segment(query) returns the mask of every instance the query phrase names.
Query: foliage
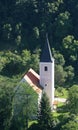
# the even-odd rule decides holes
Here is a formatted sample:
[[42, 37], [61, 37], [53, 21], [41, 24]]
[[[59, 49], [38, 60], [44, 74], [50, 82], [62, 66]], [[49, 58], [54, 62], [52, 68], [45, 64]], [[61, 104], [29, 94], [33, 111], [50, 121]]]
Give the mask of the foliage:
[[40, 56], [40, 52], [41, 50], [40, 49], [36, 49], [32, 55], [31, 56], [30, 67], [34, 69], [35, 71], [39, 73], [39, 66]]
[[59, 54], [59, 51], [58, 51], [53, 48], [52, 49], [53, 55], [55, 59], [55, 85], [56, 87], [64, 84], [66, 80], [67, 74], [65, 70], [64, 71], [64, 67], [65, 61], [63, 56], [60, 52]]
[[[48, 36], [51, 46], [54, 50], [52, 49], [52, 53], [55, 59], [55, 85], [59, 90], [59, 86], [69, 87], [73, 85], [73, 83], [77, 84], [78, 82], [78, 29], [78, 5], [78, 1], [76, 0], [55, 0], [51, 1], [47, 0], [16, 0], [11, 1], [11, 0], [5, 1], [7, 0], [1, 0], [0, 3], [0, 76], [0, 86], [7, 86], [7, 84], [11, 86], [16, 84], [21, 76], [28, 71], [28, 70], [31, 66], [37, 73], [39, 70], [39, 66], [40, 52], [38, 48], [42, 49], [44, 45], [46, 31], [48, 34]], [[70, 97], [67, 104], [71, 107], [69, 109], [71, 113], [77, 113], [77, 102], [73, 101], [78, 97], [72, 95], [76, 94], [75, 90], [71, 90], [73, 93], [71, 94], [72, 98], [72, 101]], [[3, 96], [2, 88], [0, 88], [1, 94]], [[8, 99], [6, 98], [9, 103], [9, 96]], [[9, 117], [7, 122], [8, 122], [10, 117]], [[6, 95], [6, 91], [5, 94], [3, 95]], [[10, 77], [12, 78], [7, 78]]]
[[38, 127], [38, 123], [34, 123], [27, 129], [30, 130], [40, 130], [39, 125]]
[[57, 85], [60, 86], [61, 85], [62, 86], [66, 79], [66, 72], [64, 71], [62, 66], [58, 65], [56, 65], [55, 68], [55, 82], [57, 87]]
[[[31, 87], [25, 83], [26, 84], [20, 84], [20, 87], [14, 87], [17, 86], [17, 81], [18, 83], [20, 79], [17, 77], [13, 77], [13, 79], [11, 78], [5, 77], [4, 79], [4, 76], [0, 76], [0, 128], [3, 130], [7, 130], [12, 129], [10, 130], [14, 129], [12, 130], [16, 129], [14, 130], [18, 129], [17, 130], [21, 128], [25, 128], [26, 120], [27, 115], [28, 117], [28, 120], [33, 119], [35, 119], [37, 114], [37, 99], [38, 99], [37, 95]], [[28, 95], [28, 99], [27, 101], [27, 96], [24, 94], [28, 94], [32, 96], [30, 98]], [[28, 105], [27, 103], [28, 100]], [[27, 114], [28, 112], [28, 115]]]
[[77, 130], [78, 128], [78, 122], [73, 121], [69, 121], [69, 122], [62, 126], [61, 130]]
[[13, 115], [12, 124], [10, 129], [19, 129], [19, 130], [23, 129], [27, 129], [28, 127], [28, 123], [29, 119], [31, 119], [36, 118], [37, 114], [37, 110], [38, 96], [30, 86], [25, 82], [26, 83], [20, 83], [19, 86], [16, 87], [15, 90], [14, 98], [13, 103]]
[[53, 124], [52, 113], [50, 105], [49, 100], [46, 94], [47, 93], [43, 93], [40, 105], [38, 116], [38, 123], [41, 130], [47, 130], [52, 129]]
[[[62, 42], [60, 40], [66, 36], [66, 34], [68, 34], [68, 32], [72, 31], [72, 24], [71, 25], [70, 12], [69, 12], [66, 10], [65, 12], [61, 12], [58, 15], [55, 21], [54, 25], [55, 25], [56, 29], [55, 31], [56, 38], [57, 38], [56, 41], [57, 43], [56, 44], [58, 46], [59, 45], [57, 39], [59, 40], [59, 42]], [[59, 32], [60, 32], [60, 33]], [[61, 34], [60, 34], [61, 33]]]
[[[45, 34], [47, 31], [51, 46], [55, 49], [55, 56], [56, 62], [58, 61], [57, 65], [61, 64], [60, 65], [61, 71], [61, 76], [60, 80], [63, 77], [62, 83], [60, 82], [62, 84], [64, 84], [66, 80], [66, 82], [72, 82], [76, 74], [76, 77], [78, 72], [77, 69], [78, 62], [77, 64], [78, 58], [77, 54], [78, 50], [78, 29], [77, 24], [78, 22], [77, 17], [77, 13], [76, 13], [78, 9], [77, 4], [78, 4], [77, 0], [74, 1], [70, 0], [68, 2], [65, 0], [57, 0], [53, 1], [45, 0], [47, 1], [41, 0], [43, 1], [35, 0], [15, 0], [12, 2], [8, 1], [6, 2], [1, 0], [0, 3], [0, 40], [1, 38], [0, 43], [1, 44], [0, 49], [6, 50], [7, 47], [7, 49], [12, 51], [12, 54], [14, 53], [14, 55], [11, 55], [12, 57], [16, 57], [14, 59], [10, 59], [10, 53], [9, 51], [6, 59], [6, 53], [2, 54], [0, 54], [1, 59], [0, 68], [0, 72], [4, 74], [5, 76], [5, 71], [7, 70], [6, 74], [11, 73], [10, 75], [13, 75], [21, 73], [28, 70], [29, 67], [32, 67], [38, 72], [38, 64], [39, 60], [38, 53], [36, 53], [36, 56], [32, 53], [35, 49], [39, 47], [42, 49], [45, 39]], [[26, 56], [26, 63], [27, 64], [23, 64], [24, 62], [21, 56], [24, 50], [28, 51], [25, 53], [30, 53], [30, 54], [25, 54], [24, 61]], [[15, 54], [15, 53], [15, 49], [19, 53]], [[70, 73], [65, 74], [66, 72], [64, 71], [68, 71]], [[57, 66], [56, 69], [59, 70], [59, 66]], [[27, 61], [27, 55], [29, 56]], [[72, 67], [70, 69], [69, 65], [70, 66]], [[15, 67], [16, 65], [16, 69], [15, 71]], [[64, 72], [64, 77], [63, 75], [62, 72], [63, 74]], [[53, 50], [52, 51], [54, 54]], [[33, 65], [36, 64], [35, 66]]]
[[59, 87], [55, 89], [55, 96], [58, 97], [64, 98], [68, 98], [68, 90], [67, 89], [62, 87]]
[[78, 85], [74, 85], [69, 89], [68, 98], [68, 102], [67, 107], [68, 105], [68, 111], [72, 114], [76, 114], [77, 116], [78, 112], [78, 101], [77, 103], [78, 97]]
[[3, 85], [5, 84], [1, 85], [0, 86], [0, 128], [3, 130], [8, 130], [10, 126], [12, 117], [12, 103], [13, 97], [12, 99], [13, 91], [12, 84], [11, 86], [9, 85], [5, 85], [7, 84]]
[[76, 68], [78, 58], [77, 54], [78, 48], [78, 39], [77, 41], [73, 35], [69, 35], [63, 39], [63, 45], [64, 51], [62, 52], [66, 54], [65, 57], [67, 63], [70, 62], [70, 66], [71, 65], [75, 68], [75, 72], [77, 75], [77, 66]]
[[70, 82], [73, 82], [74, 74], [75, 76], [74, 71], [74, 67], [71, 66], [73, 65], [65, 66], [65, 60], [63, 55], [58, 51], [53, 48], [52, 47], [52, 52], [55, 59], [55, 83], [56, 87], [61, 86], [59, 85], [64, 86], [65, 83], [69, 83], [70, 85]]
[[56, 51], [53, 47], [52, 49], [52, 52], [54, 59], [55, 57], [55, 62], [58, 66], [59, 65], [63, 66], [65, 64], [65, 60], [63, 55], [57, 50]]
[[15, 75], [29, 71], [27, 70], [32, 67], [34, 70], [38, 72], [39, 68], [39, 55], [40, 51], [38, 50], [35, 51], [34, 54], [30, 54], [32, 53], [26, 49], [27, 50], [21, 50], [23, 51], [19, 54], [17, 51], [13, 52], [9, 51], [4, 53], [2, 51], [1, 56], [1, 60], [0, 65], [1, 69], [0, 67], [1, 74], [9, 76]]
[[66, 75], [67, 73], [66, 78], [67, 82], [71, 82], [73, 80], [74, 76], [74, 69], [71, 65], [66, 67], [65, 68], [66, 73], [67, 71]]
[[[5, 57], [6, 61], [4, 68], [2, 69], [2, 73], [6, 75], [12, 75], [14, 72], [14, 74], [18, 74], [21, 67], [21, 57], [17, 54], [15, 54], [10, 51], [8, 51], [8, 53], [7, 51], [3, 57]], [[16, 70], [17, 70], [17, 71], [16, 72]]]

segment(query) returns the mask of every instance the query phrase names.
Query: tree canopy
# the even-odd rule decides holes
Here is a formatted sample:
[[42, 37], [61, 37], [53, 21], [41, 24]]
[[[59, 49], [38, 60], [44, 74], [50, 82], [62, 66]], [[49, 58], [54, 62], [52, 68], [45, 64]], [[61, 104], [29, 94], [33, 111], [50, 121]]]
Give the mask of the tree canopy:
[[[78, 1], [76, 0], [23, 0], [0, 0], [0, 103], [0, 121], [1, 129], [5, 129], [3, 128], [9, 129], [11, 118], [15, 125], [15, 115], [12, 119], [13, 106], [11, 96], [12, 93], [11, 88], [13, 89], [21, 79], [26, 72], [27, 72], [29, 68], [33, 68], [35, 71], [39, 73], [39, 68], [40, 54], [42, 50], [44, 47], [45, 41], [45, 37], [46, 33], [48, 33], [48, 37], [52, 51], [52, 55], [55, 59], [55, 87], [68, 87], [69, 95], [68, 102], [69, 108], [68, 106], [70, 113], [72, 113], [77, 114], [78, 110], [77, 111], [78, 105], [77, 101], [78, 96], [77, 91], [78, 86], [73, 84], [78, 84], [78, 12]], [[67, 124], [62, 128], [65, 129], [71, 129], [72, 125], [73, 122], [66, 122], [69, 124]], [[16, 129], [20, 126], [19, 123], [23, 119], [20, 119], [21, 115], [19, 117]], [[73, 129], [76, 129], [75, 124]], [[23, 106], [21, 109], [23, 110]]]
[[43, 93], [40, 105], [39, 109], [38, 118], [38, 122], [40, 129], [41, 130], [48, 130], [52, 129], [53, 123], [52, 125], [53, 121], [52, 123], [53, 118], [52, 120], [52, 115], [50, 103], [48, 98], [46, 94], [47, 93]]
[[78, 101], [77, 103], [78, 97], [78, 85], [74, 85], [69, 89], [68, 102], [68, 110], [71, 114], [75, 114], [78, 115]]

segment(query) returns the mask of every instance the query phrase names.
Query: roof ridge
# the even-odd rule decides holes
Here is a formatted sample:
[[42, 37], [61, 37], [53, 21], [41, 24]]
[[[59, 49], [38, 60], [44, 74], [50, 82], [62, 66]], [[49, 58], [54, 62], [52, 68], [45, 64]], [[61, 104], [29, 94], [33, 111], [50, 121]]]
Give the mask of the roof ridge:
[[33, 72], [31, 73], [39, 79], [40, 77], [31, 67], [28, 72]]

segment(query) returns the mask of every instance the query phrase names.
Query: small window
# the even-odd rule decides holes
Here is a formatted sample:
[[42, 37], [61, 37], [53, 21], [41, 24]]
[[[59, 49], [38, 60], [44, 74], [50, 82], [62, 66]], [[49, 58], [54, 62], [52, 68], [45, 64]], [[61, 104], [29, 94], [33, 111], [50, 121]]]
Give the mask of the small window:
[[46, 65], [44, 69], [46, 72], [48, 69], [48, 67]]

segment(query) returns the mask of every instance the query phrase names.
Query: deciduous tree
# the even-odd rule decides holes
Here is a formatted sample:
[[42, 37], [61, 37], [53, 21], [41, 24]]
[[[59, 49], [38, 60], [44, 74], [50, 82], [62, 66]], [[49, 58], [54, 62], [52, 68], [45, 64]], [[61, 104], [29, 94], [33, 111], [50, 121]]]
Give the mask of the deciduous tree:
[[68, 107], [68, 111], [72, 114], [76, 114], [77, 116], [78, 112], [78, 85], [74, 85], [69, 89], [68, 100], [68, 105], [67, 103]]
[[37, 114], [38, 106], [38, 97], [37, 93], [33, 90], [31, 86], [25, 82], [21, 82], [19, 85], [19, 86], [16, 87], [15, 90], [13, 105], [13, 115], [12, 124], [10, 128], [11, 130], [15, 129], [19, 129], [19, 130], [23, 129], [27, 130], [28, 126], [28, 121], [31, 119], [36, 118]]

